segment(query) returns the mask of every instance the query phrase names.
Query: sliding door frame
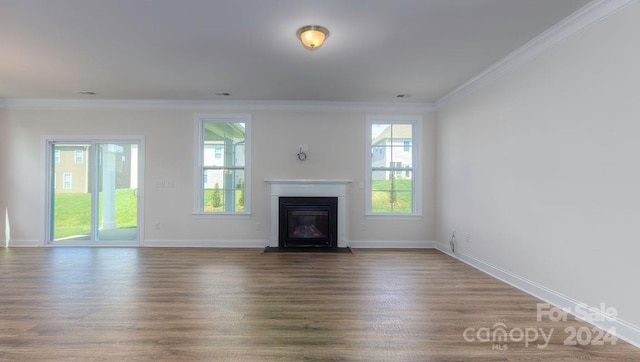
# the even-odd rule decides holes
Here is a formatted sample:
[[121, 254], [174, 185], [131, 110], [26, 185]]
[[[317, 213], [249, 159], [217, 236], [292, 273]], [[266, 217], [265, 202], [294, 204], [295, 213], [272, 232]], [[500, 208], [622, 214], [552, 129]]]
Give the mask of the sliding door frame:
[[[90, 135], [44, 135], [42, 139], [42, 155], [45, 178], [44, 186], [45, 210], [44, 227], [42, 241], [42, 246], [63, 246], [126, 247], [142, 246], [144, 238], [144, 178], [145, 140], [144, 136], [135, 135], [102, 136]], [[95, 240], [96, 231], [98, 226], [95, 222], [96, 217], [92, 216], [91, 225], [91, 235], [90, 240], [74, 241], [54, 241], [52, 237], [53, 220], [52, 197], [54, 192], [52, 166], [54, 159], [52, 144], [91, 144], [89, 156], [92, 162], [90, 172], [97, 172], [98, 166], [95, 162], [96, 144], [114, 143], [130, 143], [138, 145], [138, 165], [137, 176], [138, 180], [137, 197], [137, 240], [117, 240], [109, 241]], [[97, 197], [92, 196], [91, 211], [97, 210]], [[90, 185], [91, 193], [95, 192], [95, 181]]]

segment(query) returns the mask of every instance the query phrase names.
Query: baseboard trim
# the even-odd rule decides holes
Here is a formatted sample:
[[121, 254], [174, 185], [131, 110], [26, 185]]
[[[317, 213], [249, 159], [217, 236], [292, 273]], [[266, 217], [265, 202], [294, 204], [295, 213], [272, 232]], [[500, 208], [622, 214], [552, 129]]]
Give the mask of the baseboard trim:
[[[148, 247], [224, 247], [239, 248], [243, 247], [252, 248], [264, 248], [270, 245], [269, 240], [220, 240], [198, 241], [187, 240], [183, 241], [169, 240], [145, 240], [141, 246]], [[357, 248], [435, 248], [437, 242], [433, 241], [394, 241], [380, 240], [376, 241], [358, 240], [350, 240], [344, 242], [344, 247]]]
[[590, 306], [527, 279], [474, 257], [460, 252], [452, 253], [448, 246], [440, 243], [436, 243], [436, 249], [518, 289], [539, 299], [550, 304], [568, 311], [588, 310], [590, 316], [596, 316], [595, 320], [585, 321], [606, 331], [611, 331], [617, 337], [639, 348], [640, 348], [640, 327], [634, 325], [618, 318], [611, 319], [601, 312], [599, 307]]
[[395, 241], [379, 240], [375, 241], [363, 240], [351, 240], [346, 244], [352, 248], [436, 248], [436, 242], [434, 241], [421, 240], [411, 241]]
[[[269, 240], [172, 240], [145, 240], [139, 243], [124, 242], [120, 243], [115, 242], [109, 243], [98, 243], [89, 245], [83, 244], [84, 245], [69, 243], [58, 243], [43, 245], [38, 241], [24, 240], [11, 240], [8, 247], [38, 247], [45, 246], [49, 247], [64, 246], [78, 246], [113, 247], [117, 246], [136, 247], [202, 247], [235, 248], [264, 248], [269, 245]], [[359, 248], [394, 248], [398, 249], [415, 248], [436, 248], [436, 242], [425, 240], [406, 241], [388, 240], [350, 240], [344, 242], [344, 247]]]
[[2, 243], [4, 244], [8, 247], [38, 247], [43, 245], [38, 241], [36, 240], [10, 240], [8, 243], [4, 242]]
[[146, 247], [204, 247], [227, 248], [265, 248], [269, 242], [268, 240], [194, 240], [185, 240], [181, 241], [175, 240], [144, 240], [141, 246]]

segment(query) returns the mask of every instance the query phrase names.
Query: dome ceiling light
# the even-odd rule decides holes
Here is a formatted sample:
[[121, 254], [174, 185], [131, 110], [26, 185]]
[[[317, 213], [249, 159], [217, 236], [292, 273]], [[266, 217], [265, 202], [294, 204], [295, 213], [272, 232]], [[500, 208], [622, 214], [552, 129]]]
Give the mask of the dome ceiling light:
[[304, 47], [309, 50], [314, 50], [320, 47], [328, 36], [329, 36], [329, 32], [327, 28], [317, 25], [308, 25], [304, 26], [297, 30], [296, 35], [301, 41]]

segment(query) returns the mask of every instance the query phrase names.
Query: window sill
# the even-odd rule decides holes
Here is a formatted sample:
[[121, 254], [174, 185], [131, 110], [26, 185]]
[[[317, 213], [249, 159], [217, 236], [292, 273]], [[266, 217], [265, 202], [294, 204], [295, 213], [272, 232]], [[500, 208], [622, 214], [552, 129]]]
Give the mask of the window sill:
[[423, 214], [379, 214], [365, 213], [365, 219], [370, 220], [413, 220], [418, 221], [423, 220]]

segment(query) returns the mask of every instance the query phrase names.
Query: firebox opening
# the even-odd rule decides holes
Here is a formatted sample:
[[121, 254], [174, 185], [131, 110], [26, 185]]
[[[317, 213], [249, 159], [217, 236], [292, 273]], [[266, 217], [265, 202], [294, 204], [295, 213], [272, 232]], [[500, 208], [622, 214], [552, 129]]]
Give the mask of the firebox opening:
[[322, 210], [313, 211], [309, 210], [290, 210], [288, 216], [288, 234], [290, 238], [326, 238], [328, 234], [329, 212]]
[[279, 247], [337, 247], [337, 197], [280, 197], [279, 202]]

